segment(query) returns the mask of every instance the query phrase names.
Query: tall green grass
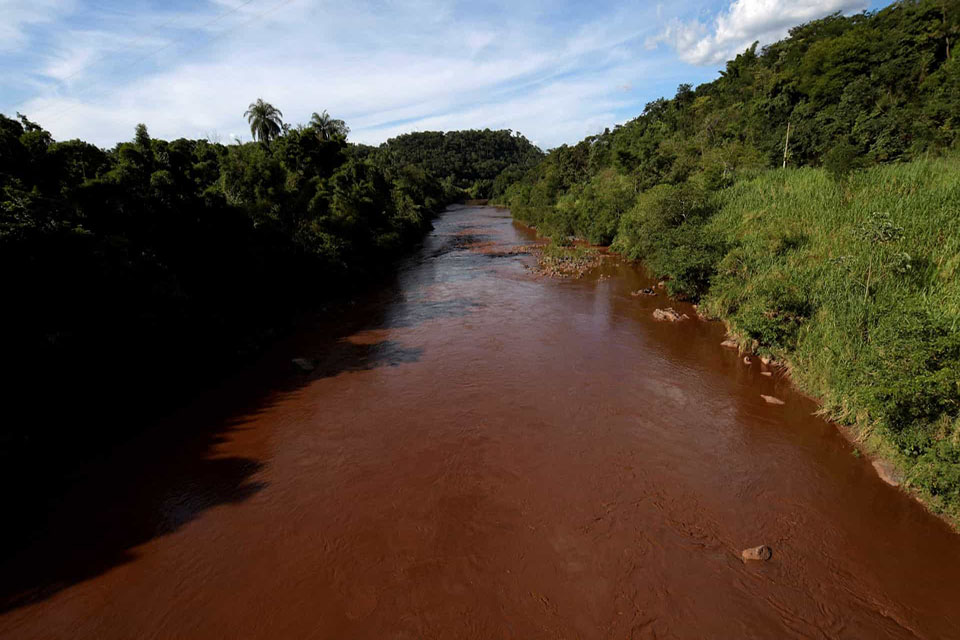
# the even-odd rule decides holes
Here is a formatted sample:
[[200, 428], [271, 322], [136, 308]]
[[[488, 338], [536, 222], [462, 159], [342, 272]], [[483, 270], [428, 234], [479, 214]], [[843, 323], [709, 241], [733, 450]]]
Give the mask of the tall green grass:
[[866, 445], [897, 463], [933, 509], [960, 519], [960, 218], [960, 158], [945, 158], [871, 168], [837, 181], [822, 169], [770, 170], [717, 193], [716, 210], [701, 232], [726, 247], [702, 301], [706, 311], [726, 321], [747, 346], [789, 362], [797, 385], [823, 399], [825, 412], [840, 422], [856, 426]]

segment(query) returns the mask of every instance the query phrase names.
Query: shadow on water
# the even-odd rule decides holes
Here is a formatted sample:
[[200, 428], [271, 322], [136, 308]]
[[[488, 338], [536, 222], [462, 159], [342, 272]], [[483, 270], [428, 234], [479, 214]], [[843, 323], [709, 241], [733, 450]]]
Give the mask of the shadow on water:
[[422, 357], [422, 348], [408, 348], [395, 341], [389, 340], [380, 341], [370, 344], [358, 344], [342, 340], [331, 347], [318, 361], [313, 377], [332, 377], [344, 372], [372, 370], [381, 367], [393, 367], [416, 362]]
[[59, 477], [46, 477], [42, 486], [21, 487], [25, 508], [9, 517], [3, 535], [3, 556], [0, 562], [0, 613], [52, 596], [63, 589], [135, 559], [135, 547], [155, 538], [175, 531], [216, 505], [244, 502], [266, 486], [254, 478], [264, 465], [255, 459], [217, 456], [214, 450], [250, 413], [220, 413], [217, 399], [206, 399], [153, 425], [140, 434], [99, 455], [97, 460], [65, 460], [74, 467]]
[[[20, 481], [20, 486], [7, 488], [18, 496], [7, 508], [0, 534], [0, 614], [51, 597], [64, 589], [137, 559], [137, 546], [176, 531], [216, 506], [242, 503], [269, 486], [257, 476], [266, 468], [262, 460], [218, 454], [218, 448], [235, 432], [289, 395], [319, 378], [416, 362], [422, 351], [389, 340], [357, 345], [346, 338], [356, 332], [385, 325], [391, 306], [382, 293], [397, 290], [393, 278], [365, 297], [363, 304], [346, 306], [326, 314], [319, 314], [298, 331], [273, 346], [260, 360], [202, 393], [184, 407], [158, 419], [145, 408], [137, 415], [124, 416], [131, 436], [100, 452], [95, 459], [66, 456], [37, 482]], [[291, 366], [291, 357], [308, 356], [319, 364], [314, 372], [302, 375]], [[91, 422], [78, 420], [75, 428], [82, 429]]]
[[[353, 302], [305, 320], [297, 332], [277, 343], [255, 363], [201, 393], [183, 407], [161, 418], [147, 406], [124, 413], [118, 433], [137, 434], [118, 439], [91, 459], [88, 454], [59, 456], [34, 473], [9, 473], [8, 490], [16, 495], [6, 506], [5, 525], [0, 532], [0, 614], [53, 596], [62, 590], [137, 559], [137, 547], [181, 528], [214, 507], [245, 502], [269, 486], [260, 476], [267, 464], [258, 459], [220, 454], [217, 449], [254, 417], [268, 411], [286, 396], [320, 378], [417, 362], [422, 356], [422, 349], [406, 347], [393, 339], [356, 340], [365, 331], [413, 327], [428, 320], [464, 316], [483, 305], [469, 298], [431, 299], [424, 289], [475, 277], [488, 258], [465, 249], [480, 237], [440, 233], [428, 235], [421, 249], [399, 265], [396, 272]], [[294, 371], [290, 364], [293, 357], [307, 357], [317, 365], [308, 375]], [[99, 402], [105, 420], [116, 421], [108, 392]], [[84, 429], [90, 421], [77, 416], [75, 429]]]

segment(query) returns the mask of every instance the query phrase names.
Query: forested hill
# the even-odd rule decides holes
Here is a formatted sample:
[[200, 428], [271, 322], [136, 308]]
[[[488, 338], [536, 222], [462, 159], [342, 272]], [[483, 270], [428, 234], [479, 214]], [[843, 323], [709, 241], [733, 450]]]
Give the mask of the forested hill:
[[[954, 50], [960, 34], [960, 5], [950, 0], [899, 1], [881, 11], [845, 17], [836, 15], [791, 29], [789, 38], [759, 50], [755, 46], [728, 63], [718, 79], [695, 88], [682, 84], [673, 98], [653, 101], [638, 118], [574, 145], [559, 147], [514, 187], [508, 199], [518, 215], [538, 222], [565, 192], [586, 198], [631, 201], [633, 194], [660, 184], [681, 184], [691, 179], [711, 190], [730, 184], [739, 171], [783, 165], [785, 146], [787, 167], [822, 166], [840, 174], [862, 167], [910, 158], [955, 147], [960, 116], [960, 61]], [[617, 217], [624, 207], [613, 203], [613, 217], [575, 214], [568, 206], [548, 223], [598, 242], [610, 242], [616, 233]]]
[[682, 84], [674, 98], [652, 101], [637, 119], [576, 144], [555, 149], [502, 197], [518, 219], [565, 243], [570, 235], [611, 246], [630, 259], [640, 259], [673, 295], [700, 302], [700, 312], [725, 321], [743, 349], [787, 364], [797, 385], [821, 399], [829, 416], [854, 428], [858, 446], [896, 462], [906, 484], [919, 491], [933, 510], [948, 512], [960, 527], [960, 179], [958, 128], [960, 116], [960, 57], [955, 50], [960, 31], [960, 6], [956, 1], [912, 0], [895, 3], [880, 11], [847, 17], [837, 15], [794, 28], [787, 39], [758, 51], [755, 46], [728, 63], [718, 79], [696, 88]]
[[380, 146], [380, 150], [389, 154], [400, 164], [417, 164], [432, 174], [444, 180], [453, 187], [467, 191], [471, 198], [489, 198], [501, 195], [506, 186], [521, 177], [523, 173], [542, 159], [543, 153], [517, 131], [484, 129], [444, 132], [416, 132], [395, 137]]

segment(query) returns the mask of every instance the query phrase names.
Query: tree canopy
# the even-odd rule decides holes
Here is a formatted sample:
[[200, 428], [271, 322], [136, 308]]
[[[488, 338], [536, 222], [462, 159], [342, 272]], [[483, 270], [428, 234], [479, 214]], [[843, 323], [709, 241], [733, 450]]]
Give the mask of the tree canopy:
[[321, 114], [313, 113], [309, 125], [313, 129], [320, 140], [325, 141], [331, 140], [336, 136], [340, 136], [346, 138], [349, 133], [350, 129], [343, 120], [332, 118], [325, 109]]
[[[5, 421], [0, 432], [0, 467], [49, 440], [62, 441], [64, 449], [100, 446], [108, 435], [124, 427], [121, 417], [131, 407], [147, 407], [146, 416], [180, 400], [191, 388], [251, 357], [300, 310], [312, 309], [391, 269], [394, 259], [418, 242], [435, 212], [461, 195], [416, 164], [398, 164], [349, 144], [340, 133], [321, 138], [311, 127], [281, 128], [279, 110], [259, 100], [247, 111], [258, 142], [226, 146], [206, 140], [152, 138], [145, 125], [137, 125], [133, 139], [106, 150], [79, 140], [59, 141], [22, 115], [17, 120], [0, 115], [0, 265], [5, 313], [0, 315], [4, 362], [0, 382], [10, 398], [9, 415], [32, 415], [30, 422]], [[85, 430], [58, 427], [83, 423], [92, 418]], [[336, 132], [347, 131], [331, 119]]]
[[255, 102], [250, 104], [244, 115], [248, 121], [253, 139], [266, 143], [280, 135], [283, 127], [282, 114], [280, 110], [258, 98]]
[[[400, 135], [379, 146], [382, 153], [386, 153], [397, 164], [417, 164], [432, 174], [446, 180], [454, 187], [464, 190], [473, 198], [489, 198], [499, 196], [510, 180], [518, 178], [543, 157], [542, 152], [522, 135], [508, 130], [496, 130], [485, 129], [445, 132], [418, 132]], [[498, 182], [500, 175], [505, 176]]]

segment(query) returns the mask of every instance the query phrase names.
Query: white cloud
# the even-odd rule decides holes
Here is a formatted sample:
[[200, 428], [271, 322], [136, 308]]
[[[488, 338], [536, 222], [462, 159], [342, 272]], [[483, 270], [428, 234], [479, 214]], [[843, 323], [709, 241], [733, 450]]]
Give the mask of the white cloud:
[[57, 18], [72, 11], [75, 5], [74, 0], [0, 0], [0, 52], [16, 51], [24, 47], [27, 42], [26, 29], [31, 26], [52, 22]]
[[583, 79], [577, 77], [517, 86], [524, 78], [556, 61], [543, 56], [530, 56], [522, 62], [501, 61], [472, 64], [468, 61], [427, 56], [400, 55], [357, 63], [342, 69], [324, 59], [315, 60], [315, 68], [327, 70], [318, 78], [303, 76], [301, 60], [281, 68], [270, 62], [256, 62], [254, 53], [225, 63], [185, 66], [138, 81], [113, 94], [108, 100], [87, 101], [68, 98], [35, 99], [24, 107], [25, 112], [36, 116], [59, 139], [76, 136], [107, 145], [119, 139], [129, 139], [137, 122], [147, 122], [153, 135], [165, 138], [205, 136], [207, 132], [235, 127], [248, 103], [260, 95], [280, 107], [289, 121], [306, 121], [312, 111], [327, 110], [348, 120], [354, 141], [375, 144], [406, 131], [475, 128], [507, 128], [535, 134], [549, 146], [580, 139], [602, 124], [613, 124], [615, 110], [631, 104], [622, 87], [647, 72], [640, 63], [628, 69], [612, 68]]
[[785, 37], [791, 27], [840, 11], [846, 13], [860, 11], [867, 8], [867, 0], [734, 0], [726, 11], [720, 13], [709, 26], [697, 20], [691, 21], [673, 20], [659, 35], [646, 39], [647, 47], [653, 49], [660, 43], [667, 43], [675, 49], [682, 60], [696, 65], [716, 65], [734, 57], [745, 50], [755, 41], [760, 41], [761, 45], [772, 43]]
[[[467, 13], [445, 0], [420, 0], [416, 6], [397, 0], [333, 3], [316, 0], [274, 0], [244, 4], [244, 0], [212, 0], [192, 15], [176, 19], [181, 28], [149, 32], [135, 26], [121, 29], [101, 21], [50, 30], [54, 54], [39, 56], [37, 65], [20, 83], [24, 96], [10, 106], [50, 129], [56, 139], [82, 138], [105, 147], [131, 137], [135, 124], [145, 122], [154, 136], [168, 138], [237, 134], [247, 139], [242, 114], [252, 100], [261, 97], [277, 105], [290, 123], [306, 122], [312, 112], [325, 110], [347, 121], [354, 141], [376, 143], [403, 132], [428, 129], [511, 128], [548, 147], [576, 140], [640, 113], [643, 103], [689, 78], [689, 72], [675, 81], [676, 65], [671, 54], [643, 54], [642, 42], [656, 27], [656, 8], [642, 3], [557, 26], [542, 16], [554, 6], [503, 0], [501, 11], [477, 10]], [[163, 51], [132, 65], [155, 48]], [[120, 32], [137, 46], [124, 46]], [[169, 12], [153, 22], [169, 23]], [[47, 84], [26, 85], [39, 77]], [[216, 17], [231, 9], [238, 9], [222, 19]]]
[[165, 45], [167, 41], [161, 38], [148, 36], [135, 39], [100, 30], [70, 30], [58, 38], [59, 42], [55, 49], [45, 57], [45, 64], [39, 71], [43, 76], [61, 82], [76, 82], [96, 69], [94, 65], [109, 56], [123, 53], [127, 56], [142, 55], [144, 51], [154, 50]]

